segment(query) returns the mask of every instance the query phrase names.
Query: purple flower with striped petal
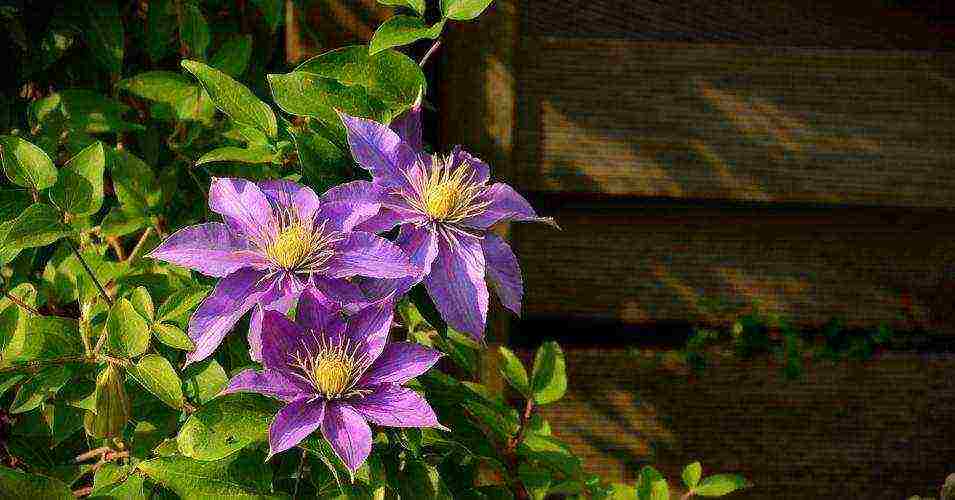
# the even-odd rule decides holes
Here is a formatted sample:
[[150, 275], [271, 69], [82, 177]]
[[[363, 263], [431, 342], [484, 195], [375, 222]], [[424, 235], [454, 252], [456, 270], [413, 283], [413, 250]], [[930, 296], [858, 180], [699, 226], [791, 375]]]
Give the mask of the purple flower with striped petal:
[[372, 436], [368, 423], [391, 427], [433, 427], [443, 429], [430, 405], [418, 393], [401, 385], [429, 369], [441, 358], [441, 353], [416, 343], [386, 341], [393, 318], [393, 296], [388, 296], [361, 309], [346, 322], [341, 310], [313, 290], [303, 292], [299, 302], [294, 323], [278, 312], [266, 311], [263, 322], [262, 372], [249, 369], [235, 375], [221, 395], [236, 392], [257, 392], [286, 402], [271, 424], [269, 433], [270, 457], [295, 446], [312, 433], [319, 429], [348, 468], [353, 471], [359, 468], [371, 452]]
[[209, 207], [224, 218], [224, 223], [212, 222], [183, 228], [165, 239], [149, 256], [195, 270], [207, 275], [221, 278], [211, 295], [198, 307], [189, 322], [189, 335], [197, 347], [186, 356], [187, 364], [202, 360], [214, 352], [225, 336], [246, 312], [253, 310], [249, 332], [250, 354], [256, 360], [261, 359], [261, 330], [264, 310], [287, 312], [305, 288], [315, 288], [330, 300], [356, 307], [363, 302], [363, 295], [356, 285], [346, 279], [357, 276], [377, 278], [400, 278], [414, 275], [417, 271], [402, 250], [386, 239], [355, 229], [378, 213], [380, 206], [367, 192], [377, 192], [370, 182], [358, 181], [333, 188], [320, 197], [307, 187], [289, 181], [274, 180], [255, 183], [241, 179], [214, 178], [210, 187]]
[[503, 305], [516, 314], [520, 314], [523, 285], [518, 261], [505, 241], [488, 230], [495, 224], [506, 221], [537, 221], [557, 226], [552, 219], [539, 217], [524, 198], [505, 183], [489, 184], [490, 170], [488, 165], [456, 146], [449, 155], [429, 155], [422, 151], [420, 101], [409, 111], [394, 120], [390, 128], [376, 122], [339, 113], [347, 131], [347, 137], [353, 156], [360, 165], [371, 172], [374, 184], [382, 191], [381, 211], [366, 224], [368, 229], [385, 230], [401, 226], [396, 242], [422, 271], [417, 277], [393, 280], [373, 280], [367, 289], [375, 295], [394, 288], [400, 295], [422, 280], [442, 317], [452, 327], [479, 339], [484, 335], [488, 305], [487, 276]]

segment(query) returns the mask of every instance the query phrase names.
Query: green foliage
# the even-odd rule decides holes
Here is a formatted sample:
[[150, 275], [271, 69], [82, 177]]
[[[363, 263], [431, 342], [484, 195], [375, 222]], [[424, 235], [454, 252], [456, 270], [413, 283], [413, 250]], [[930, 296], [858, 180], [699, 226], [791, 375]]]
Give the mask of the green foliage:
[[[65, 2], [43, 19], [20, 7], [0, 7], [10, 38], [8, 49], [24, 65], [0, 103], [0, 160], [4, 174], [0, 187], [0, 402], [6, 410], [2, 459], [18, 469], [0, 468], [0, 497], [74, 498], [73, 491], [94, 498], [485, 498], [627, 498], [633, 487], [606, 484], [589, 472], [538, 408], [559, 401], [568, 388], [564, 355], [556, 342], [542, 344], [529, 368], [506, 347], [495, 352], [445, 324], [420, 285], [397, 307], [407, 339], [443, 351], [443, 363], [409, 384], [432, 404], [446, 430], [374, 427], [374, 452], [357, 472], [348, 471], [318, 432], [293, 451], [266, 459], [268, 429], [280, 404], [256, 394], [221, 395], [231, 375], [254, 366], [244, 335], [230, 335], [213, 357], [185, 366], [185, 354], [196, 346], [187, 333], [191, 316], [212, 290], [213, 278], [149, 258], [149, 251], [183, 226], [220, 219], [209, 211], [206, 198], [212, 177], [301, 180], [318, 192], [358, 178], [337, 110], [388, 123], [429, 91], [420, 63], [395, 49], [422, 39], [436, 40], [457, 21], [473, 20], [490, 6], [490, 0], [382, 0], [400, 12], [378, 28], [369, 45], [353, 45], [318, 54], [290, 70], [283, 62], [281, 22], [286, 18], [285, 0], [253, 0], [238, 8], [217, 0], [156, 0], [133, 2]], [[500, 356], [499, 369], [513, 390], [501, 395], [481, 382], [490, 355]], [[733, 481], [712, 475], [693, 487], [709, 493], [728, 488]]]

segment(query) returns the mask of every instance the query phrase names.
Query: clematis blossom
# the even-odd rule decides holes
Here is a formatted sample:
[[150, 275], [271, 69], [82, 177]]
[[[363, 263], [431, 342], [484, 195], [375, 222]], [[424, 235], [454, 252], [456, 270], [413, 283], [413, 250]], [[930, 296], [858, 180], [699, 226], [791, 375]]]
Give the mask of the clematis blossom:
[[356, 471], [369, 455], [372, 445], [372, 433], [368, 423], [390, 427], [432, 427], [444, 429], [426, 399], [402, 384], [430, 369], [441, 358], [441, 353], [416, 343], [386, 341], [393, 318], [393, 295], [367, 305], [345, 322], [340, 310], [315, 292], [305, 291], [299, 302], [294, 323], [278, 312], [266, 311], [263, 322], [262, 371], [248, 369], [236, 375], [222, 393], [257, 392], [288, 403], [277, 414], [269, 430], [270, 457], [295, 446], [318, 429], [350, 470]]
[[457, 146], [447, 155], [430, 155], [422, 151], [420, 100], [413, 108], [393, 121], [391, 127], [369, 120], [338, 113], [346, 128], [350, 149], [357, 162], [372, 174], [374, 185], [381, 190], [381, 211], [366, 224], [378, 230], [385, 230], [400, 226], [396, 242], [422, 271], [417, 277], [373, 282], [368, 291], [374, 294], [390, 288], [402, 293], [421, 280], [445, 321], [452, 327], [479, 339], [483, 336], [488, 308], [488, 292], [485, 278], [489, 279], [503, 305], [520, 316], [523, 287], [518, 260], [504, 240], [488, 230], [496, 223], [508, 221], [534, 221], [555, 225], [553, 219], [539, 217], [527, 201], [506, 183], [490, 183], [490, 169], [487, 164]]
[[348, 278], [358, 276], [395, 279], [415, 275], [416, 270], [402, 250], [386, 239], [354, 229], [378, 213], [380, 206], [373, 198], [363, 194], [376, 188], [366, 181], [356, 181], [333, 188], [320, 197], [309, 188], [289, 181], [273, 180], [256, 183], [241, 179], [213, 178], [209, 194], [209, 208], [222, 216], [224, 222], [212, 222], [186, 227], [168, 237], [149, 255], [153, 258], [189, 268], [209, 276], [222, 278], [190, 319], [188, 333], [197, 347], [187, 355], [187, 364], [202, 360], [211, 355], [241, 317], [253, 309], [249, 334], [250, 353], [254, 360], [261, 360], [261, 329], [264, 312], [268, 310], [286, 312], [306, 288], [314, 288], [328, 300], [356, 307], [363, 303], [364, 295]]

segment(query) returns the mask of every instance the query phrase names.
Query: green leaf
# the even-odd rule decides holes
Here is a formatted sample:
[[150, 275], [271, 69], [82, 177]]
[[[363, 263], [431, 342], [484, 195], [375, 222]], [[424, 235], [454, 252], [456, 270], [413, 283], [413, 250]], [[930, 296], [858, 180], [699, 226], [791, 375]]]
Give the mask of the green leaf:
[[138, 214], [149, 214], [152, 209], [157, 207], [161, 200], [161, 192], [158, 181], [152, 169], [139, 158], [125, 150], [114, 150], [110, 152], [111, 170], [111, 175], [116, 196], [124, 208]]
[[335, 110], [339, 109], [349, 114], [386, 122], [392, 117], [387, 105], [369, 94], [365, 88], [360, 86], [347, 86], [333, 79], [321, 77], [312, 73], [295, 71], [287, 74], [271, 74], [267, 76], [275, 103], [285, 112], [293, 115], [314, 117], [327, 127], [343, 132], [344, 128]]
[[160, 306], [157, 316], [157, 321], [161, 322], [168, 321], [174, 321], [185, 317], [191, 313], [202, 301], [209, 294], [210, 288], [203, 286], [198, 286], [179, 290], [168, 297], [164, 303]]
[[670, 500], [670, 496], [668, 483], [665, 479], [661, 479], [653, 482], [651, 486], [651, 491], [650, 500]]
[[132, 358], [143, 354], [149, 346], [150, 334], [149, 326], [145, 319], [137, 313], [130, 302], [124, 298], [119, 298], [110, 309], [106, 325], [109, 348], [112, 353], [125, 358]]
[[162, 343], [170, 347], [181, 350], [190, 351], [195, 349], [195, 345], [185, 332], [177, 326], [164, 323], [157, 323], [152, 326], [152, 331], [155, 337]]
[[76, 354], [82, 352], [82, 346], [79, 335], [77, 321], [73, 319], [48, 316], [33, 316], [31, 313], [25, 327], [16, 329], [4, 352], [3, 363], [7, 365], [11, 362], [36, 360]]
[[636, 488], [637, 490], [637, 498], [640, 500], [652, 500], [653, 486], [656, 482], [666, 479], [657, 470], [652, 467], [647, 465], [642, 468], [638, 477]]
[[167, 120], [199, 121], [211, 125], [214, 116], [215, 106], [207, 93], [190, 79], [182, 74], [168, 71], [148, 71], [118, 82], [117, 87], [142, 98], [155, 102], [152, 112], [153, 118]]
[[702, 472], [701, 462], [695, 462], [686, 466], [683, 470], [681, 475], [683, 482], [687, 489], [692, 489], [697, 486], [700, 480]]
[[101, 232], [104, 237], [125, 235], [136, 231], [149, 225], [149, 220], [146, 215], [133, 210], [120, 207], [113, 207], [104, 219], [101, 225]]
[[499, 349], [501, 360], [501, 372], [510, 385], [522, 395], [526, 398], [530, 398], [531, 394], [529, 378], [525, 368], [520, 360], [512, 351], [502, 345]]
[[210, 62], [211, 66], [235, 78], [237, 78], [244, 73], [248, 66], [252, 52], [252, 39], [250, 35], [235, 35], [226, 40], [212, 58]]
[[611, 485], [611, 492], [606, 498], [606, 500], [634, 500], [639, 498], [637, 495], [636, 489], [632, 486], [620, 483], [615, 483]]
[[[415, 61], [395, 50], [385, 50], [371, 56], [366, 47], [358, 45], [345, 47], [318, 55], [300, 64], [294, 71], [314, 74], [319, 77], [335, 80], [343, 85], [361, 87], [371, 96], [387, 105], [394, 116], [413, 105], [420, 90], [425, 89], [427, 85], [422, 71]], [[348, 112], [344, 106], [338, 108]]]
[[0, 467], [0, 498], [22, 498], [58, 500], [70, 500], [74, 498], [72, 492], [66, 484], [57, 479], [39, 475], [31, 474], [5, 467]]
[[276, 137], [278, 132], [276, 118], [271, 108], [256, 97], [249, 89], [222, 72], [197, 61], [184, 60], [180, 63], [184, 68], [196, 77], [208, 93], [217, 107], [234, 121], [238, 123], [259, 129], [269, 137]]
[[144, 318], [150, 321], [154, 319], [155, 315], [153, 303], [148, 291], [145, 287], [141, 286], [133, 290], [129, 298], [130, 302], [135, 310]]
[[239, 457], [234, 460], [201, 461], [178, 456], [162, 457], [138, 463], [138, 468], [152, 480], [176, 493], [179, 497], [193, 499], [232, 498], [280, 498], [269, 493], [271, 482], [271, 468], [262, 466], [262, 459], [257, 455]]
[[282, 0], [251, 0], [258, 8], [271, 32], [274, 33], [282, 22], [283, 18], [283, 7], [286, 1]]
[[74, 232], [70, 226], [62, 222], [60, 213], [48, 204], [36, 203], [27, 208], [18, 218], [11, 222], [4, 244], [6, 247], [19, 249], [46, 246]]
[[209, 359], [203, 362], [193, 364], [188, 367], [184, 373], [184, 387], [186, 395], [200, 404], [206, 404], [218, 395], [228, 385], [228, 377], [225, 371], [219, 363], [213, 359]]
[[0, 136], [0, 156], [5, 174], [10, 181], [18, 186], [40, 190], [50, 187], [57, 181], [57, 172], [50, 157], [41, 149], [32, 143], [15, 136]]
[[454, 20], [463, 21], [471, 20], [477, 17], [491, 4], [493, 0], [441, 0], [441, 10], [445, 18]]
[[425, 4], [425, 0], [378, 0], [378, 2], [384, 5], [408, 7], [416, 12], [420, 16], [424, 15], [426, 6]]
[[215, 149], [203, 155], [196, 163], [197, 166], [209, 163], [226, 161], [230, 162], [251, 163], [271, 163], [275, 157], [275, 153], [269, 147], [257, 147], [243, 148], [231, 146], [226, 146]]
[[330, 188], [343, 182], [348, 178], [348, 171], [352, 164], [351, 157], [338, 146], [326, 138], [313, 132], [292, 132], [298, 155], [298, 159], [302, 169], [302, 173], [308, 185], [314, 188], [316, 192], [323, 192]]
[[546, 436], [533, 433], [525, 433], [524, 438], [518, 448], [518, 453], [522, 456], [538, 462], [562, 473], [567, 476], [572, 477], [580, 470], [580, 459], [573, 454], [569, 447], [553, 436]]
[[33, 203], [31, 194], [27, 189], [16, 188], [12, 189], [0, 189], [0, 222], [5, 222], [10, 221], [16, 218], [28, 207]]
[[546, 469], [535, 467], [525, 462], [521, 462], [518, 468], [518, 476], [529, 494], [532, 500], [544, 500], [550, 488], [552, 480], [552, 473]]
[[61, 117], [65, 119], [65, 126], [73, 130], [75, 134], [79, 132], [84, 132], [88, 134], [113, 133], [145, 130], [144, 126], [125, 121], [123, 115], [129, 111], [129, 107], [94, 91], [82, 89], [71, 89], [55, 93], [45, 98], [36, 101], [30, 105], [31, 119], [37, 123], [42, 123], [48, 120]]
[[190, 3], [183, 3], [182, 8], [181, 24], [179, 28], [180, 38], [189, 50], [189, 55], [203, 60], [206, 58], [206, 51], [211, 40], [210, 30], [205, 18], [197, 5]]
[[182, 408], [184, 402], [181, 381], [173, 366], [166, 358], [156, 354], [147, 354], [134, 365], [128, 369], [128, 373], [147, 390], [168, 405], [177, 409]]
[[90, 28], [86, 32], [91, 51], [104, 68], [111, 74], [121, 74], [124, 54], [124, 30], [120, 11], [114, 0], [97, 0], [83, 10], [89, 15]]
[[60, 170], [58, 178], [50, 192], [51, 201], [63, 211], [78, 215], [83, 215], [95, 213], [101, 208], [103, 200], [103, 178], [106, 160], [105, 151], [102, 143], [97, 141], [84, 149], [70, 160]]
[[93, 488], [89, 495], [89, 499], [104, 499], [108, 498], [130, 500], [144, 499], [144, 479], [139, 475], [135, 474], [135, 465], [120, 466], [112, 463], [104, 463], [96, 472], [94, 476]]
[[567, 387], [567, 382], [564, 356], [558, 344], [551, 341], [543, 344], [536, 353], [532, 372], [532, 390], [535, 402], [541, 405], [552, 403], [563, 397]]
[[31, 377], [18, 390], [10, 409], [10, 413], [14, 414], [27, 412], [36, 409], [43, 401], [57, 393], [69, 380], [73, 373], [73, 369], [66, 366], [54, 366], [42, 370]]
[[373, 55], [386, 49], [409, 44], [422, 39], [435, 39], [439, 37], [444, 27], [444, 19], [431, 26], [427, 25], [421, 18], [412, 16], [394, 16], [379, 26], [372, 39], [369, 46], [369, 53]]
[[709, 497], [719, 497], [750, 486], [750, 484], [745, 478], [740, 475], [734, 474], [717, 474], [705, 478], [693, 489], [693, 493], [700, 496]]
[[218, 460], [237, 452], [252, 443], [264, 440], [268, 433], [268, 428], [277, 410], [277, 403], [257, 394], [231, 394], [213, 400], [191, 415], [182, 427], [177, 438], [180, 450], [185, 456], [200, 460]]

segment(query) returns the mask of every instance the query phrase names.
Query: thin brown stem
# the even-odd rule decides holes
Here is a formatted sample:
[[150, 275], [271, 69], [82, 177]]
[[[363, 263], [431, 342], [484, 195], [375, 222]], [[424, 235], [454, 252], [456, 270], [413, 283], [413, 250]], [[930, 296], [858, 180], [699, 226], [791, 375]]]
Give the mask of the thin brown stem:
[[424, 67], [429, 59], [437, 50], [440, 47], [441, 43], [440, 39], [437, 39], [432, 45], [424, 55], [419, 63], [419, 67]]
[[307, 450], [302, 449], [300, 462], [294, 485], [292, 498], [294, 500], [297, 498], [301, 479], [306, 462]]
[[73, 363], [91, 363], [96, 361], [96, 357], [83, 355], [72, 355], [46, 359], [21, 362], [14, 362], [9, 366], [0, 368], [0, 374], [9, 373], [20, 371], [32, 372], [36, 372], [48, 367], [68, 364]]
[[78, 249], [68, 237], [64, 240], [66, 241], [86, 272], [90, 277], [96, 286], [99, 292], [109, 306], [112, 307], [113, 301], [106, 292], [106, 291], [84, 259]]
[[87, 487], [80, 488], [72, 492], [73, 496], [78, 498], [82, 497], [87, 496], [92, 492], [92, 486], [85, 486]]
[[154, 227], [147, 227], [142, 234], [137, 242], [135, 246], [130, 253], [127, 260], [130, 264], [137, 258], [149, 236], [152, 234]]
[[4, 291], [4, 296], [12, 302], [21, 308], [30, 313], [36, 316], [42, 315], [34, 308], [25, 303], [20, 299], [16, 297], [9, 293], [9, 291]]
[[112, 249], [117, 256], [117, 259], [121, 261], [125, 259], [125, 254], [123, 249], [117, 238], [112, 236], [106, 238], [106, 241]]

